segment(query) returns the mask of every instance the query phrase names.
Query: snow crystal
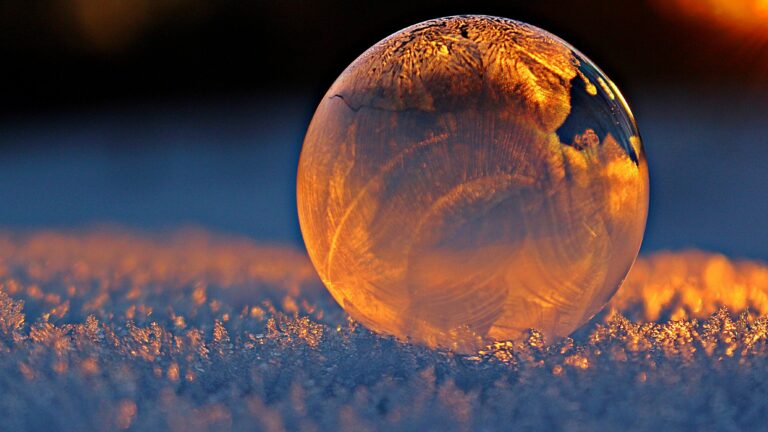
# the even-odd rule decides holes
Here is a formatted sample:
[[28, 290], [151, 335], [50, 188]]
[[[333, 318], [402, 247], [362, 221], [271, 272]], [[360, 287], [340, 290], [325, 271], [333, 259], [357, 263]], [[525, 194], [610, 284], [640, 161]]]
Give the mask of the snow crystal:
[[641, 258], [610, 306], [571, 338], [549, 342], [533, 329], [524, 340], [495, 343], [469, 356], [433, 350], [369, 332], [344, 314], [325, 291], [304, 255], [295, 249], [187, 230], [160, 236], [114, 230], [73, 233], [41, 232], [0, 236], [0, 431], [166, 430], [187, 432], [213, 430], [497, 430], [522, 429], [611, 430], [740, 429], [761, 427], [768, 419], [768, 265], [699, 252], [665, 253]]

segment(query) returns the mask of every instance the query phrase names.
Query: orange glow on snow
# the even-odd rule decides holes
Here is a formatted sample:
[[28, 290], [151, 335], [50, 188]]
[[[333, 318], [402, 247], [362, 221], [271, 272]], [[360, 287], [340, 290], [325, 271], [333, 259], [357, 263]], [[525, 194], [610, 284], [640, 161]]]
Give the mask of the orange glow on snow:
[[740, 260], [731, 260], [722, 255], [693, 251], [679, 253], [662, 253], [638, 259], [624, 284], [610, 304], [615, 311], [627, 314], [637, 307], [646, 321], [654, 321], [665, 318], [675, 320], [691, 318], [705, 318], [724, 307], [735, 313], [749, 311], [762, 315], [768, 313], [768, 266], [754, 261]]
[[[101, 230], [79, 233], [66, 233], [46, 231], [22, 235], [0, 234], [0, 289], [10, 295], [29, 299], [48, 305], [47, 316], [51, 318], [66, 314], [69, 300], [88, 301], [85, 307], [97, 310], [115, 294], [135, 304], [127, 313], [145, 317], [148, 312], [142, 305], [142, 298], [149, 294], [171, 294], [192, 285], [191, 300], [215, 308], [217, 304], [206, 293], [211, 286], [238, 292], [249, 305], [259, 305], [266, 294], [280, 298], [281, 309], [294, 315], [318, 310], [300, 300], [300, 296], [326, 295], [306, 256], [291, 246], [260, 244], [244, 238], [218, 236], [199, 230], [187, 230], [156, 236], [116, 230]], [[684, 252], [665, 252], [639, 257], [623, 285], [608, 305], [610, 311], [645, 321], [676, 320], [708, 317], [723, 307], [736, 314], [748, 311], [760, 315], [768, 314], [768, 265], [757, 261], [729, 259], [723, 255], [691, 250]], [[255, 317], [263, 316], [265, 312], [260, 306], [253, 306], [243, 313]], [[182, 329], [186, 326], [184, 317], [178, 316], [174, 324]], [[51, 292], [50, 284], [64, 284], [66, 288]]]

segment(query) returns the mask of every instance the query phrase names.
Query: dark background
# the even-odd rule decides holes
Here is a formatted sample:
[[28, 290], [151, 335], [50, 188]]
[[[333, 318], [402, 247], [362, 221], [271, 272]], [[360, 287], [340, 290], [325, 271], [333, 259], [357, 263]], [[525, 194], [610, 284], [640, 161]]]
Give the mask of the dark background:
[[652, 200], [645, 250], [696, 247], [768, 260], [768, 170], [768, 8], [758, 0], [516, 1], [324, 1], [80, 0], [51, 1], [12, 1], [0, 3], [0, 151], [0, 226], [10, 229], [73, 228], [112, 223], [153, 230], [195, 224], [214, 230], [247, 235], [260, 241], [301, 243], [295, 211], [295, 172], [303, 135], [315, 105], [339, 73], [359, 54], [382, 38], [406, 26], [435, 17], [467, 13], [491, 14], [525, 21], [551, 31], [576, 46], [604, 70], [624, 92], [637, 118], [650, 161]]

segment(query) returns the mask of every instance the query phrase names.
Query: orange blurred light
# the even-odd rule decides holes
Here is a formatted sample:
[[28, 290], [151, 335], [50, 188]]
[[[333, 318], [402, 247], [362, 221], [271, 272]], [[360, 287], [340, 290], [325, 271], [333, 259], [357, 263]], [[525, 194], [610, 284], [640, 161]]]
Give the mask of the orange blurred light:
[[671, 14], [688, 18], [696, 21], [708, 23], [740, 33], [759, 33], [768, 36], [768, 0], [654, 0], [654, 4], [662, 10]]

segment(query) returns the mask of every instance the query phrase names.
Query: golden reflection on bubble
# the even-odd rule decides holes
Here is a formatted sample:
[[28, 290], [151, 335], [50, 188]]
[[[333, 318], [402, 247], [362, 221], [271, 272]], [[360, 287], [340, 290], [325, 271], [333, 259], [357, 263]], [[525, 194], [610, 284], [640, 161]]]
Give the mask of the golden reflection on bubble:
[[644, 231], [648, 201], [647, 163], [632, 115], [615, 85], [586, 57], [558, 38], [533, 26], [502, 18], [467, 16], [432, 20], [404, 29], [373, 46], [350, 65], [334, 83], [318, 107], [306, 136], [299, 166], [297, 190], [301, 228], [311, 260], [330, 293], [352, 317], [374, 330], [434, 346], [470, 351], [492, 341], [518, 337], [529, 328], [539, 328], [548, 338], [566, 336], [600, 310], [617, 290], [636, 257]]

